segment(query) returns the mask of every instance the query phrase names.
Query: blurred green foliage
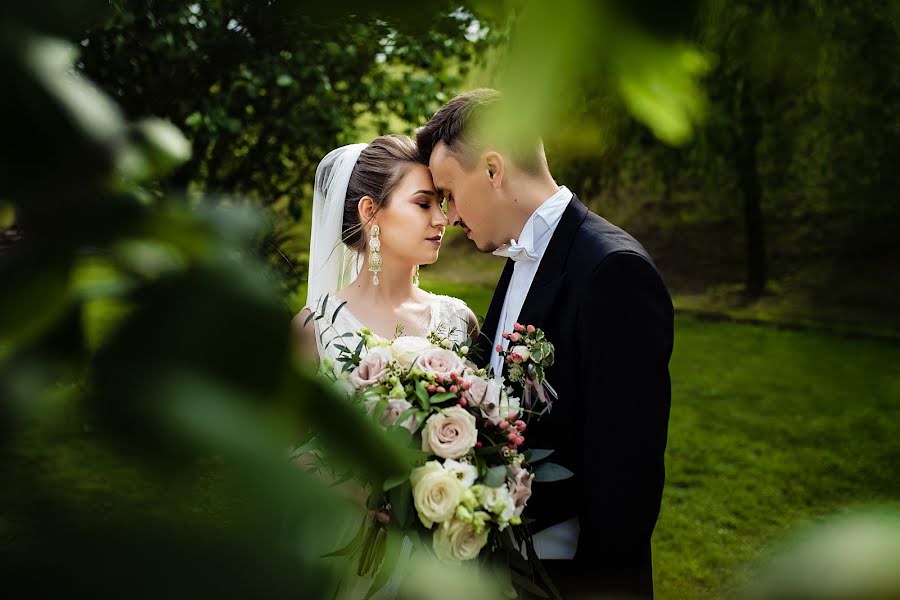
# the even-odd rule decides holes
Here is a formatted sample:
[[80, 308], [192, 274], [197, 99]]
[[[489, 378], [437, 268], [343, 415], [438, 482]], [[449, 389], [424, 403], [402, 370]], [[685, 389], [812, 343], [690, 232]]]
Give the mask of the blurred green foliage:
[[[516, 2], [476, 0], [464, 9], [441, 2], [328, 3], [132, 0], [0, 5], [0, 276], [0, 471], [15, 477], [17, 514], [2, 519], [5, 581], [36, 584], [35, 593], [86, 591], [156, 597], [162, 594], [242, 596], [265, 589], [269, 596], [328, 595], [337, 573], [318, 558], [351, 510], [320, 482], [286, 463], [286, 449], [317, 433], [326, 447], [363, 478], [378, 481], [407, 468], [403, 452], [311, 378], [290, 347], [286, 300], [266, 263], [282, 265], [291, 288], [304, 278], [302, 220], [315, 164], [331, 147], [389, 131], [411, 131], [456, 91], [481, 83], [499, 86], [521, 102], [505, 124], [543, 131], [557, 178], [641, 235], [675, 285], [685, 288], [738, 280], [753, 295], [791, 278], [849, 304], [896, 306], [887, 274], [896, 267], [898, 90], [898, 3], [768, 2]], [[92, 485], [29, 465], [26, 459], [74, 438], [92, 449], [84, 456], [114, 456], [184, 511], [150, 517], [141, 497], [115, 519], [69, 499], [66, 488]], [[227, 517], [189, 513], [197, 498], [185, 491], [200, 478], [210, 478]], [[449, 573], [416, 572], [445, 577], [439, 587], [412, 577], [410, 595], [452, 598]], [[99, 459], [95, 474], [124, 487], [131, 481]], [[442, 278], [444, 289], [462, 295], [473, 281]], [[495, 590], [478, 586], [466, 598], [490, 597]], [[490, 289], [481, 285], [476, 300], [486, 305]]]

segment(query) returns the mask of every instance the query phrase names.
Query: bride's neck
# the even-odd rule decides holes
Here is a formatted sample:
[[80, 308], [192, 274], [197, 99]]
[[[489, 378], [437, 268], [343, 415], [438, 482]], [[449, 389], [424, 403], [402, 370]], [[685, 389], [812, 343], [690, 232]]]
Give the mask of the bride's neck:
[[382, 269], [378, 274], [379, 282], [377, 286], [373, 283], [374, 274], [369, 271], [368, 257], [366, 258], [359, 275], [351, 286], [356, 292], [365, 297], [389, 304], [398, 304], [414, 297], [417, 289], [413, 283], [416, 267], [407, 265], [390, 264], [390, 261], [384, 261]]

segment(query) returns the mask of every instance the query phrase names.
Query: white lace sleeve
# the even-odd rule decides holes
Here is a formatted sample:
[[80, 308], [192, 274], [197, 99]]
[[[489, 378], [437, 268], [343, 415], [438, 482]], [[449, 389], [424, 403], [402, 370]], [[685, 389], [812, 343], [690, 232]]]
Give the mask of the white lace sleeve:
[[434, 309], [438, 311], [435, 321], [436, 330], [447, 335], [453, 342], [462, 343], [468, 335], [470, 325], [469, 320], [469, 310], [465, 302], [458, 298], [441, 295], [434, 295], [435, 302]]

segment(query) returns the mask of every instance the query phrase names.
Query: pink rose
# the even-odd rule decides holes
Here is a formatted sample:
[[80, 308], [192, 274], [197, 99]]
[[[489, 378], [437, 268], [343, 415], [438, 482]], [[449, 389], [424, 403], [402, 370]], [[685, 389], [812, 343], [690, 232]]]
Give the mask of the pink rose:
[[489, 382], [485, 378], [471, 374], [464, 377], [463, 380], [469, 387], [465, 391], [463, 397], [473, 406], [481, 406], [483, 402], [487, 405], [495, 404], [499, 401], [500, 393], [500, 385], [496, 383], [493, 379]]
[[350, 373], [350, 381], [357, 388], [362, 388], [371, 386], [379, 382], [379, 379], [384, 375], [388, 365], [392, 358], [389, 350], [384, 347], [379, 346], [374, 348], [361, 358], [360, 364]]
[[522, 512], [526, 505], [532, 493], [532, 482], [534, 475], [518, 464], [510, 466], [510, 469], [513, 479], [507, 482], [508, 487], [515, 504], [514, 516], [521, 516]]
[[433, 349], [422, 352], [415, 361], [414, 365], [426, 373], [433, 374], [437, 377], [444, 378], [449, 378], [451, 374], [463, 372], [465, 365], [463, 361], [455, 352], [444, 349]]
[[[389, 400], [384, 412], [382, 415], [381, 420], [384, 425], [393, 425], [401, 415], [412, 407], [411, 403], [403, 399], [395, 399]], [[414, 434], [418, 424], [415, 414], [411, 414], [400, 425]]]
[[479, 407], [482, 416], [493, 425], [498, 426], [506, 419], [520, 410], [519, 400], [515, 398], [507, 398], [502, 393], [502, 385], [494, 379], [485, 380], [484, 378], [470, 375], [463, 379], [469, 385], [469, 389], [465, 391], [463, 397], [473, 406]]

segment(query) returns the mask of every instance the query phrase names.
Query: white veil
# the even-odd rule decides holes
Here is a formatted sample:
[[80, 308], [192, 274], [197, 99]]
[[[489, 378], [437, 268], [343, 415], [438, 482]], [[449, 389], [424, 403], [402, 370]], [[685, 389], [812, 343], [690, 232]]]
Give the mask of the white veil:
[[345, 245], [342, 241], [343, 211], [350, 177], [361, 152], [368, 144], [353, 144], [340, 147], [328, 153], [318, 165], [315, 177], [308, 276], [307, 306], [314, 311], [320, 297], [325, 293], [333, 294], [353, 281], [359, 273], [360, 262], [358, 253]]

